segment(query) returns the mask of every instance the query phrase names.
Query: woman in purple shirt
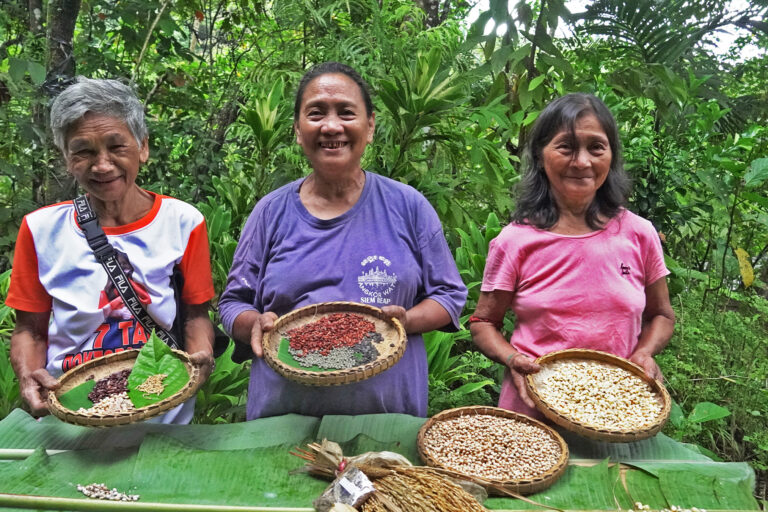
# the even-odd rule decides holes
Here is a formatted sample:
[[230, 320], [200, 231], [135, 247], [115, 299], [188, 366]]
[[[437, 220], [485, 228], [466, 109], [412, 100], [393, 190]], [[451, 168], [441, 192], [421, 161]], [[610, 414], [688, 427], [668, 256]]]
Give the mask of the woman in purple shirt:
[[[375, 115], [365, 81], [351, 67], [328, 61], [309, 70], [300, 81], [294, 108], [294, 128], [297, 139], [314, 170], [308, 176], [273, 191], [258, 202], [245, 225], [219, 306], [224, 327], [239, 343], [250, 344], [255, 355], [252, 368], [247, 408], [247, 419], [291, 413], [319, 416], [326, 414], [405, 413], [425, 417], [427, 404], [427, 369], [424, 345], [420, 333], [440, 328], [457, 328], [466, 293], [433, 207], [414, 188], [361, 169], [361, 156], [374, 135]], [[272, 329], [277, 317], [311, 303], [344, 300], [375, 305], [402, 322], [408, 334], [408, 346], [402, 359], [389, 370], [362, 382], [330, 388], [309, 387], [282, 378], [263, 361], [262, 334]]]

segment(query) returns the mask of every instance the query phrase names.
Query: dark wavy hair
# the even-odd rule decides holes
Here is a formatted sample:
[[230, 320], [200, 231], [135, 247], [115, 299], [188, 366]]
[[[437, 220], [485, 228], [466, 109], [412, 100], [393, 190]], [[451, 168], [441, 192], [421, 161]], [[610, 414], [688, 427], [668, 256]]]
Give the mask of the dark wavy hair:
[[301, 105], [305, 90], [311, 81], [320, 76], [327, 74], [342, 74], [352, 79], [359, 88], [364, 101], [367, 115], [370, 118], [373, 113], [373, 105], [367, 82], [361, 76], [356, 70], [349, 66], [338, 62], [328, 61], [316, 65], [309, 69], [301, 78], [296, 94], [294, 106], [294, 120], [298, 120]]
[[586, 212], [586, 223], [593, 230], [601, 229], [605, 224], [600, 220], [601, 216], [609, 219], [617, 215], [625, 204], [631, 189], [629, 177], [624, 170], [621, 155], [621, 148], [616, 121], [607, 106], [598, 98], [590, 94], [574, 93], [560, 97], [552, 102], [541, 112], [532, 129], [527, 147], [525, 165], [522, 179], [519, 185], [516, 208], [512, 216], [512, 221], [519, 224], [528, 224], [541, 229], [550, 229], [557, 223], [560, 213], [542, 164], [542, 150], [561, 130], [569, 130], [575, 140], [575, 123], [583, 116], [591, 114], [596, 117], [607, 136], [612, 154], [612, 160], [605, 182], [597, 191], [595, 197]]

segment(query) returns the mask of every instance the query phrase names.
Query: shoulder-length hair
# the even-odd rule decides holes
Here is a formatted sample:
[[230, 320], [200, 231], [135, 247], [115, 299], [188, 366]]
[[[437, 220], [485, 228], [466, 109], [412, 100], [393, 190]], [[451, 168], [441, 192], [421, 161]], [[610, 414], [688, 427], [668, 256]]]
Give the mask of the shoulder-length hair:
[[612, 157], [610, 168], [604, 184], [597, 190], [595, 197], [586, 212], [586, 223], [593, 230], [601, 229], [604, 225], [600, 218], [614, 218], [625, 205], [631, 188], [629, 178], [624, 170], [621, 155], [621, 148], [616, 121], [607, 106], [598, 98], [590, 94], [573, 93], [561, 97], [552, 102], [541, 112], [532, 129], [527, 147], [524, 172], [519, 186], [516, 208], [512, 216], [512, 221], [521, 224], [528, 224], [540, 229], [550, 229], [557, 223], [560, 214], [542, 163], [542, 150], [560, 131], [567, 130], [575, 140], [575, 124], [581, 117], [591, 114], [595, 116], [602, 127], [609, 141]]

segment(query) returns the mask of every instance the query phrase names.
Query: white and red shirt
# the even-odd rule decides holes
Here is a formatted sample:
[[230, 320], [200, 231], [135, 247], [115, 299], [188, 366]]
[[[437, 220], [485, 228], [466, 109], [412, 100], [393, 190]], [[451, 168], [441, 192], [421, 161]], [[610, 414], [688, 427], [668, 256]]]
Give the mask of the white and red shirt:
[[[92, 358], [142, 346], [149, 336], [122, 303], [102, 265], [98, 262], [77, 222], [72, 202], [68, 201], [39, 209], [24, 217], [17, 239], [11, 281], [6, 305], [15, 309], [30, 312], [51, 312], [48, 332], [47, 369], [54, 377]], [[159, 325], [170, 331], [176, 315], [176, 304], [171, 279], [174, 267], [178, 265], [185, 280], [181, 297], [186, 304], [202, 304], [214, 297], [207, 233], [204, 216], [191, 205], [170, 197], [153, 194], [154, 202], [150, 212], [142, 218], [128, 225], [103, 228], [111, 244], [118, 252], [118, 259], [145, 307]]]

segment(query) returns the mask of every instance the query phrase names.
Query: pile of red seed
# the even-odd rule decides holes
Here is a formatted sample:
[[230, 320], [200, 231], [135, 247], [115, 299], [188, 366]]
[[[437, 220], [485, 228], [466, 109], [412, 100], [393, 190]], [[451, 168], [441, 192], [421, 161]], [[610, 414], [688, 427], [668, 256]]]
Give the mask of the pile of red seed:
[[335, 313], [324, 317], [319, 320], [288, 331], [289, 345], [293, 352], [299, 355], [303, 355], [312, 352], [318, 352], [323, 355], [328, 355], [331, 349], [339, 347], [351, 347], [357, 345], [368, 333], [375, 333], [375, 325], [360, 315], [351, 313]]
[[93, 390], [89, 393], [88, 398], [94, 403], [96, 403], [108, 396], [119, 394], [127, 391], [127, 381], [132, 369], [129, 368], [118, 372], [113, 373], [106, 377], [96, 382]]

